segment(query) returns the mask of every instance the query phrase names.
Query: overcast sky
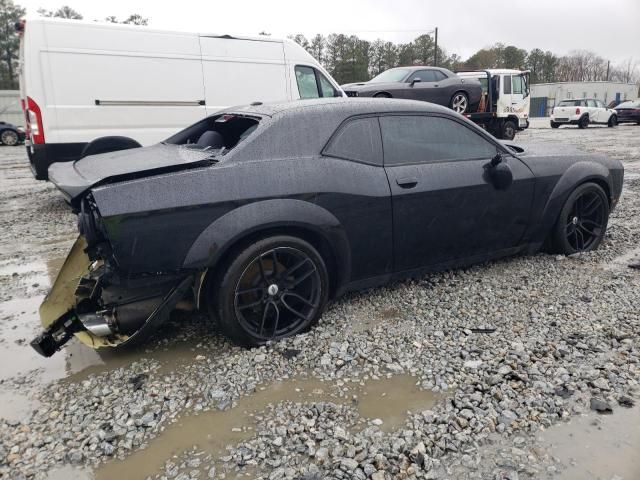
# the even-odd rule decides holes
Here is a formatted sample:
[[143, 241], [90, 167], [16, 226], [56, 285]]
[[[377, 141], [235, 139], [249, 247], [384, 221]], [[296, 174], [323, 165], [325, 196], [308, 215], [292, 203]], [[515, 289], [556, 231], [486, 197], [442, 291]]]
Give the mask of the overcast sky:
[[103, 18], [109, 15], [124, 17], [135, 12], [149, 18], [151, 27], [179, 30], [252, 35], [264, 30], [277, 37], [298, 33], [306, 35], [336, 33], [355, 34], [370, 41], [379, 38], [396, 42], [405, 42], [439, 27], [439, 43], [450, 53], [456, 53], [466, 58], [480, 48], [500, 42], [527, 49], [538, 48], [564, 54], [575, 49], [591, 50], [615, 63], [633, 57], [640, 61], [640, 0], [347, 0], [323, 0], [316, 2], [297, 0], [183, 0], [176, 1], [107, 0], [13, 0], [35, 14], [39, 6], [52, 10], [66, 3], [90, 20]]

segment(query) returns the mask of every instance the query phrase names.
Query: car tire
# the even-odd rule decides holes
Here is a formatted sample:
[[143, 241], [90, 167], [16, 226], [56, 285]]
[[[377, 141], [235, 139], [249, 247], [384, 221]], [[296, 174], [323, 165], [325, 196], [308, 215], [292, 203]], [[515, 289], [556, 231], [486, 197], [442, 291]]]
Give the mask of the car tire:
[[605, 236], [609, 215], [609, 202], [606, 194], [602, 187], [595, 183], [588, 182], [578, 186], [569, 196], [565, 202], [551, 233], [551, 248], [553, 252], [568, 255], [581, 252], [587, 252], [597, 249]]
[[616, 115], [611, 115], [607, 124], [608, 127], [616, 127], [618, 124]]
[[560, 124], [556, 122], [551, 121], [550, 124], [551, 128], [555, 129], [559, 128]]
[[583, 129], [587, 128], [589, 124], [589, 118], [586, 114], [585, 116], [581, 117], [579, 121], [578, 122], [578, 128]]
[[232, 258], [219, 276], [219, 280], [210, 282], [209, 298], [214, 300], [208, 303], [211, 316], [226, 337], [240, 346], [249, 347], [262, 345], [271, 340], [276, 340], [306, 331], [316, 323], [324, 311], [328, 300], [329, 288], [329, 274], [323, 258], [314, 247], [304, 240], [290, 236], [273, 236], [258, 241], [245, 248]]
[[12, 130], [4, 130], [0, 135], [0, 140], [4, 145], [9, 146], [14, 146], [18, 144], [19, 140], [18, 134]]
[[390, 94], [382, 92], [383, 93], [379, 93], [375, 94], [373, 98], [392, 98]]
[[505, 140], [513, 140], [515, 137], [517, 129], [516, 125], [512, 120], [508, 120], [503, 122], [500, 128], [500, 132], [499, 138]]
[[466, 113], [469, 107], [469, 102], [467, 94], [463, 92], [456, 92], [452, 97], [450, 101], [449, 108], [460, 114]]

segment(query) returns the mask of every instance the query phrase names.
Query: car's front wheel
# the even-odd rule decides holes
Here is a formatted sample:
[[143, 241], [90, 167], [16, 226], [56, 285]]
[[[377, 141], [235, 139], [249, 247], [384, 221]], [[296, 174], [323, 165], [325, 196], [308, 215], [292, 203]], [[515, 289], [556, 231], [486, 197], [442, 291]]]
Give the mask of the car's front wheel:
[[553, 251], [569, 255], [574, 253], [591, 251], [597, 249], [604, 237], [609, 217], [609, 205], [607, 196], [602, 187], [594, 183], [588, 182], [577, 187], [569, 196], [562, 209], [552, 232], [551, 242]]
[[18, 136], [14, 131], [10, 130], [4, 130], [0, 136], [0, 141], [5, 145], [10, 146], [16, 146], [19, 140]]
[[210, 312], [217, 322], [223, 334], [235, 343], [244, 346], [257, 346], [269, 341], [291, 336], [306, 330], [316, 323], [323, 312], [328, 300], [329, 284], [328, 272], [323, 258], [313, 246], [299, 238], [288, 236], [275, 236], [260, 240], [241, 251], [232, 259], [217, 282], [211, 282], [210, 298], [214, 300], [211, 304]]
[[460, 114], [465, 113], [468, 109], [469, 103], [467, 95], [463, 92], [456, 92], [452, 97], [450, 103], [450, 108], [456, 112]]

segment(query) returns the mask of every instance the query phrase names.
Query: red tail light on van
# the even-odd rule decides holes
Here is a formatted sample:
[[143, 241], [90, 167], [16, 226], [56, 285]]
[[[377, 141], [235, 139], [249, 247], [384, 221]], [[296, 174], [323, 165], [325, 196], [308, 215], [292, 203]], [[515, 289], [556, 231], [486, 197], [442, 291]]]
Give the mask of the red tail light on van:
[[44, 144], [45, 140], [43, 126], [41, 110], [35, 101], [31, 97], [27, 97], [27, 108], [26, 112], [27, 126], [27, 133], [33, 144]]

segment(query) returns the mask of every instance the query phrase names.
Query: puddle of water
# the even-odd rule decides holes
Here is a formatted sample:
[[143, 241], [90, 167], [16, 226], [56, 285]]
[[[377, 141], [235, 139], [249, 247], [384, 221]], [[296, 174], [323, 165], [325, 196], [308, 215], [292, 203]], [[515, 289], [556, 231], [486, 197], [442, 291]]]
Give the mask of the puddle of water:
[[37, 409], [41, 404], [37, 401], [30, 398], [28, 394], [10, 391], [0, 391], [0, 417], [8, 420], [19, 421], [29, 415], [32, 411]]
[[27, 274], [30, 276], [36, 276], [42, 279], [42, 284], [49, 286], [53, 283], [66, 258], [62, 257], [54, 257], [44, 261], [21, 263], [8, 263], [0, 267], [0, 276], [11, 276], [15, 273], [21, 276]]
[[270, 404], [276, 404], [283, 401], [350, 403], [353, 395], [357, 395], [358, 401], [355, 405], [361, 416], [384, 421], [380, 428], [388, 431], [403, 426], [408, 410], [423, 410], [432, 407], [439, 397], [432, 392], [418, 389], [416, 377], [399, 375], [388, 378], [368, 381], [363, 385], [347, 383], [348, 393], [341, 395], [336, 385], [315, 379], [293, 379], [275, 382], [239, 399], [235, 408], [222, 411], [212, 411], [186, 416], [169, 426], [148, 444], [146, 449], [137, 451], [124, 460], [114, 460], [100, 466], [95, 472], [96, 480], [105, 480], [117, 478], [143, 478], [160, 472], [166, 460], [182, 453], [196, 445], [207, 453], [220, 456], [227, 445], [234, 444], [250, 439], [254, 434], [255, 427], [254, 414], [263, 410]]
[[[608, 479], [616, 478], [633, 480], [640, 478], [640, 413], [640, 406], [632, 409], [617, 408], [612, 415], [602, 416], [589, 415], [578, 418], [569, 423], [550, 428], [541, 436], [542, 446], [550, 450], [552, 455], [560, 459], [562, 463], [569, 466], [559, 474], [563, 480]], [[593, 425], [594, 419], [598, 419], [598, 425]]]

